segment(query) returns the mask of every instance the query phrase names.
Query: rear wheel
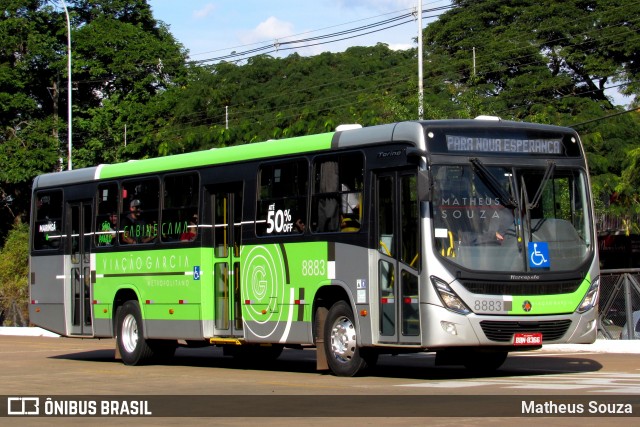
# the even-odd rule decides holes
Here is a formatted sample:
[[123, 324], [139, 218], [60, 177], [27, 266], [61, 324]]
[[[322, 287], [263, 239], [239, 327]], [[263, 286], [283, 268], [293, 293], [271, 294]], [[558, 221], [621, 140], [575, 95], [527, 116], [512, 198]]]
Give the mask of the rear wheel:
[[[357, 344], [357, 336], [353, 312], [350, 306], [345, 301], [339, 301], [332, 306], [327, 315], [324, 333], [324, 340], [325, 350], [329, 367], [334, 374], [338, 376], [355, 376], [367, 367], [367, 362], [360, 352], [362, 351]], [[375, 363], [373, 353], [370, 361]]]
[[127, 365], [136, 365], [143, 364], [151, 358], [153, 351], [149, 346], [144, 338], [142, 317], [139, 305], [137, 301], [127, 301], [119, 308], [117, 316], [117, 346], [123, 362]]

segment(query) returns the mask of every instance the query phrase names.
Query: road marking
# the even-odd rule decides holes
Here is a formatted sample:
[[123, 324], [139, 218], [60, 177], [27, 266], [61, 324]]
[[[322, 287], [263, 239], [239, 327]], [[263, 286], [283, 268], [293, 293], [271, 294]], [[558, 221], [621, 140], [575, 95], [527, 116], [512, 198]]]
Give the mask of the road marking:
[[534, 377], [513, 377], [487, 378], [480, 381], [475, 380], [431, 381], [409, 384], [397, 385], [403, 387], [430, 388], [449, 388], [456, 389], [468, 387], [493, 386], [498, 386], [505, 389], [554, 390], [587, 390], [591, 392], [619, 394], [640, 394], [640, 374], [620, 372], [595, 372], [591, 373], [558, 374], [542, 375]]

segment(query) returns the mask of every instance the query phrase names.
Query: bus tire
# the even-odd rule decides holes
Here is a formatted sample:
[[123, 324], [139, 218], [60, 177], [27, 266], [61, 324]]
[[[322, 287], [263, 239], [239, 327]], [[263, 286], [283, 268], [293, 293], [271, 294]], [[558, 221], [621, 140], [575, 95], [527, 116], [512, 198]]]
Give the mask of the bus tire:
[[324, 333], [324, 343], [327, 360], [330, 370], [337, 376], [355, 376], [367, 367], [366, 359], [361, 356], [361, 350], [357, 344], [357, 336], [353, 312], [350, 306], [344, 301], [338, 301], [332, 306], [327, 315]]
[[153, 356], [153, 352], [144, 338], [142, 316], [138, 301], [129, 300], [125, 302], [118, 311], [117, 322], [117, 344], [123, 363], [127, 365], [140, 365], [145, 363]]

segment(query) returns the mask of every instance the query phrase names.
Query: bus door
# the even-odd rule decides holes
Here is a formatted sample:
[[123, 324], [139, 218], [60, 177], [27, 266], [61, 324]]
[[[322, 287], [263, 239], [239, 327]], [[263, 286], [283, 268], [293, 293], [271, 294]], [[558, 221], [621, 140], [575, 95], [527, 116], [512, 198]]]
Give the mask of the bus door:
[[214, 317], [214, 336], [230, 336], [234, 337], [243, 336], [242, 309], [240, 274], [240, 255], [241, 233], [242, 203], [242, 184], [226, 184], [222, 187], [208, 188], [212, 221], [213, 239], [213, 275]]
[[94, 216], [92, 212], [92, 204], [90, 200], [76, 202], [67, 203], [66, 231], [69, 237], [66, 252], [69, 260], [67, 277], [71, 277], [67, 287], [66, 308], [67, 323], [71, 335], [92, 335], [92, 315], [91, 311], [92, 305], [92, 272], [91, 259], [91, 228]]
[[377, 174], [376, 179], [376, 201], [378, 252], [378, 263], [377, 267], [378, 283], [379, 331], [380, 343], [420, 343], [419, 289], [420, 249], [419, 206], [417, 198], [417, 179], [415, 170], [401, 170]]

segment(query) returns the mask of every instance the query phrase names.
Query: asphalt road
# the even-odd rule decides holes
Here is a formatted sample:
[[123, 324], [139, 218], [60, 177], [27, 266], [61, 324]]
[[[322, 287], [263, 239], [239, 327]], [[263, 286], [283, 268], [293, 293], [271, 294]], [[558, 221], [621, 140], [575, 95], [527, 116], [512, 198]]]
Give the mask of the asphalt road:
[[[369, 425], [540, 425], [538, 409], [553, 417], [551, 425], [602, 425], [603, 418], [594, 418], [589, 405], [595, 401], [594, 415], [612, 417], [610, 402], [631, 411], [633, 418], [617, 418], [626, 425], [636, 424], [640, 415], [640, 354], [618, 353], [555, 351], [551, 347], [538, 351], [510, 355], [501, 369], [490, 375], [475, 375], [459, 367], [436, 367], [434, 355], [425, 353], [395, 356], [381, 356], [377, 367], [364, 376], [353, 378], [342, 378], [315, 371], [315, 350], [285, 350], [280, 358], [269, 365], [246, 366], [223, 354], [220, 348], [178, 349], [175, 359], [163, 364], [129, 367], [114, 359], [114, 340], [84, 340], [64, 338], [0, 336], [0, 379], [4, 395], [0, 405], [0, 425], [48, 425], [55, 423], [86, 425], [90, 421], [116, 425], [186, 425], [207, 423], [217, 425], [327, 425], [337, 421], [350, 426]], [[131, 400], [150, 401], [152, 416], [95, 419], [6, 416], [10, 397], [36, 396], [44, 402], [48, 396], [55, 402], [65, 399], [99, 401], [107, 399], [123, 400], [120, 405], [132, 405]], [[583, 411], [576, 417], [561, 417], [555, 404], [563, 401]], [[58, 414], [68, 414], [73, 408], [58, 406]], [[133, 410], [130, 406], [123, 415], [130, 415]], [[193, 414], [204, 418], [185, 418]], [[425, 418], [430, 412], [437, 416]]]

